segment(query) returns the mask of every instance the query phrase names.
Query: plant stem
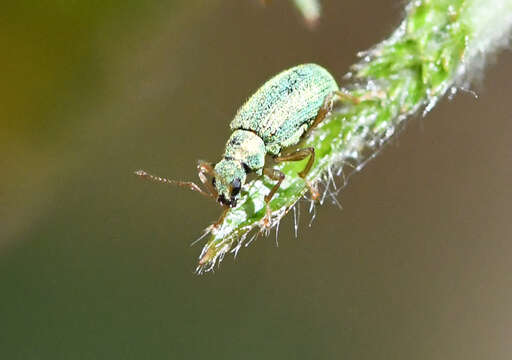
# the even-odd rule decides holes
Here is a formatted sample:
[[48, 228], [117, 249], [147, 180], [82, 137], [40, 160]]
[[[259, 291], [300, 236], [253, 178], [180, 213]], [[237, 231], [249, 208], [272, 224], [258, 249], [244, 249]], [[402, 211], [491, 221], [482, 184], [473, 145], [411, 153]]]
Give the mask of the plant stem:
[[[420, 110], [425, 114], [432, 109], [440, 98], [449, 90], [455, 93], [459, 84], [466, 81], [473, 72], [480, 72], [484, 57], [505, 42], [512, 23], [512, 0], [416, 0], [407, 5], [405, 19], [389, 38], [368, 51], [358, 54], [361, 60], [345, 78], [343, 91], [361, 100], [358, 104], [345, 103], [335, 109], [330, 117], [306, 139], [304, 147], [314, 147], [316, 151], [316, 161], [308, 176], [310, 183], [324, 183], [324, 195], [336, 196], [340, 189], [331, 189], [334, 184], [334, 175], [348, 175], [361, 169], [369, 159], [373, 158], [404, 120]], [[270, 190], [274, 182], [261, 178], [248, 184], [237, 207], [231, 210], [218, 228], [207, 228], [212, 235], [201, 252], [197, 273], [208, 271], [230, 251], [236, 253], [246, 242], [249, 233], [270, 232], [261, 224], [265, 213], [265, 204], [263, 198]], [[270, 203], [272, 214], [271, 227], [277, 226], [284, 215], [288, 213], [308, 191], [306, 184], [297, 174], [304, 166], [304, 162], [277, 165], [287, 177]]]

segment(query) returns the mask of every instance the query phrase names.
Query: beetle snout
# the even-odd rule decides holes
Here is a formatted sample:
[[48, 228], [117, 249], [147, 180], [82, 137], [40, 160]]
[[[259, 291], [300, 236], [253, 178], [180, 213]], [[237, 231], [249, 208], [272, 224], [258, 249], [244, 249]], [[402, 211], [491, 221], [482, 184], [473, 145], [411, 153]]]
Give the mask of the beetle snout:
[[237, 199], [236, 199], [232, 197], [229, 199], [227, 199], [223, 194], [219, 195], [219, 196], [217, 201], [221, 204], [232, 208], [236, 207], [237, 203]]

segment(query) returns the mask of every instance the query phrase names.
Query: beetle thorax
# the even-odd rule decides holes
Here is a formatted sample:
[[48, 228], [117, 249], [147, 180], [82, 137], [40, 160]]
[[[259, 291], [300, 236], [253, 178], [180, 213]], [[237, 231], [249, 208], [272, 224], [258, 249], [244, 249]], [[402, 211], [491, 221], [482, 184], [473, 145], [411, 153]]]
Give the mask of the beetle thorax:
[[225, 159], [230, 159], [238, 161], [249, 171], [256, 171], [263, 168], [266, 154], [265, 145], [262, 139], [252, 131], [242, 130], [235, 130], [227, 141], [224, 155]]

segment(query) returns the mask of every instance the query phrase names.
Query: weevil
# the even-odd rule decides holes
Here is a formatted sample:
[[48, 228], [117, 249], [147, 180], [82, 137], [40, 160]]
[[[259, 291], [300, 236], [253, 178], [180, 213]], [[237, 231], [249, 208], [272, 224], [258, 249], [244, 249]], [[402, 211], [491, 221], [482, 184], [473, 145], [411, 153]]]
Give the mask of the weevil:
[[269, 80], [254, 93], [239, 109], [230, 125], [232, 133], [228, 140], [221, 160], [216, 163], [198, 162], [198, 176], [207, 190], [203, 189], [195, 183], [171, 180], [152, 175], [140, 169], [136, 174], [154, 181], [185, 187], [214, 199], [224, 207], [222, 215], [214, 226], [221, 224], [229, 209], [236, 207], [242, 187], [246, 183], [248, 175], [254, 173], [260, 176], [266, 176], [272, 180], [277, 181], [265, 198], [267, 212], [263, 222], [268, 225], [270, 218], [270, 210], [269, 203], [285, 178], [285, 174], [279, 170], [271, 167], [266, 167], [265, 158], [270, 155], [276, 163], [288, 161], [298, 161], [309, 158], [303, 170], [297, 174], [305, 180], [314, 200], [319, 194], [306, 178], [315, 160], [315, 150], [313, 147], [299, 148], [287, 153], [289, 148], [299, 144], [326, 116], [331, 110], [336, 99], [347, 99], [353, 102], [358, 101], [341, 91], [331, 74], [321, 66], [314, 64], [302, 64], [281, 72]]

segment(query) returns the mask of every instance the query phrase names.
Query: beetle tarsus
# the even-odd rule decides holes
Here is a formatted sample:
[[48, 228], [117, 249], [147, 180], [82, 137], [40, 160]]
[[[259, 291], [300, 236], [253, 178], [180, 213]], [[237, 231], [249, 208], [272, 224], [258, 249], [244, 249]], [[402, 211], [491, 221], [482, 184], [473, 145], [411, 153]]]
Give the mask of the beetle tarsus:
[[315, 201], [319, 199], [320, 195], [319, 191], [318, 190], [315, 185], [314, 185], [309, 181], [305, 179], [305, 182], [308, 188], [311, 195], [311, 199]]
[[272, 216], [270, 207], [268, 203], [266, 203], [266, 210], [264, 218], [262, 220], [263, 227], [266, 229], [269, 229], [271, 225]]

